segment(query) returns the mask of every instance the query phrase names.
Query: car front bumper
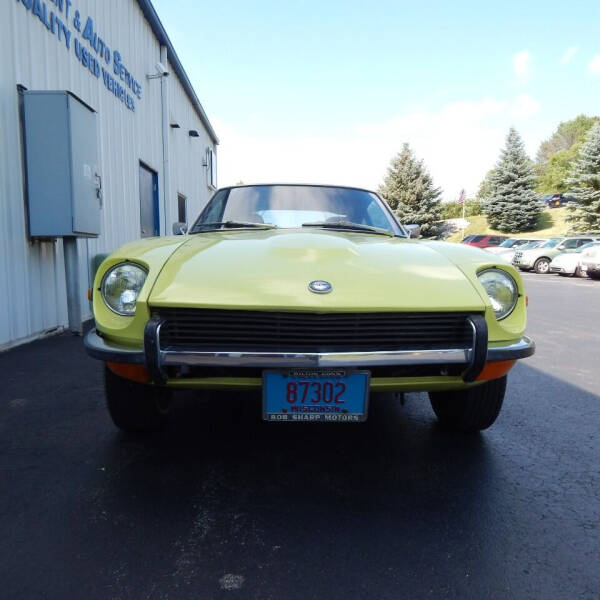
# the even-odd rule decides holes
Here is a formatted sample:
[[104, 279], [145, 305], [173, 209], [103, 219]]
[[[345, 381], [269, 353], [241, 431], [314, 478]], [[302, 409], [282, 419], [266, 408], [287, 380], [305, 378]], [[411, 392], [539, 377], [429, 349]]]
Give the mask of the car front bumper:
[[[487, 362], [512, 361], [530, 356], [535, 352], [535, 342], [526, 336], [508, 342], [487, 342], [487, 326], [483, 317], [472, 317], [473, 341], [471, 348], [424, 349], [388, 351], [307, 353], [242, 351], [236, 352], [186, 351], [160, 348], [160, 323], [153, 318], [149, 321], [145, 331], [144, 347], [133, 348], [120, 345], [101, 336], [93, 328], [84, 338], [85, 348], [90, 356], [107, 362], [143, 365], [147, 368], [154, 383], [161, 385], [175, 383], [168, 378], [166, 372], [169, 367], [268, 368], [371, 368], [395, 366], [446, 365], [464, 365], [462, 376], [457, 380], [467, 383], [475, 381]], [[179, 384], [184, 385], [185, 378]]]

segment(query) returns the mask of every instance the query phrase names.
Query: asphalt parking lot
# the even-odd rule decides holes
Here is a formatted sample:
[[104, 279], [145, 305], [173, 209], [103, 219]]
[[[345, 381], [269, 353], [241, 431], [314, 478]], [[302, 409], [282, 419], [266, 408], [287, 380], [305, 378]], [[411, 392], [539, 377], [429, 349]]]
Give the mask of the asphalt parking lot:
[[178, 400], [166, 431], [148, 436], [125, 436], [114, 429], [104, 409], [100, 365], [86, 356], [80, 339], [65, 335], [29, 344], [0, 355], [3, 377], [0, 406], [0, 578], [3, 598], [199, 598], [289, 599], [408, 598], [598, 598], [600, 591], [600, 353], [597, 330], [600, 319], [600, 282], [525, 274], [530, 303], [529, 333], [537, 340], [538, 353], [513, 369], [503, 412], [492, 429], [475, 436], [460, 436], [440, 431], [424, 394], [410, 394], [404, 407], [390, 397], [373, 402], [366, 424], [265, 424], [260, 421], [260, 401], [252, 395], [207, 403], [188, 393]]

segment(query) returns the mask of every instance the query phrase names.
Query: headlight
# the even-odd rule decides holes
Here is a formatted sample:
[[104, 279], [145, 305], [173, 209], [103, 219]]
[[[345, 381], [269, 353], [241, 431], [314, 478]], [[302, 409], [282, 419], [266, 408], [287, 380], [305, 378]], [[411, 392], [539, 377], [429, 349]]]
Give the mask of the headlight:
[[480, 282], [489, 296], [496, 319], [500, 320], [508, 316], [514, 308], [518, 299], [518, 290], [517, 285], [513, 278], [506, 272], [500, 269], [493, 268], [482, 271], [477, 274]]
[[137, 299], [147, 276], [147, 272], [139, 265], [131, 263], [120, 263], [107, 271], [102, 281], [101, 288], [102, 297], [107, 306], [117, 314], [125, 316], [131, 316], [135, 314], [136, 304]]

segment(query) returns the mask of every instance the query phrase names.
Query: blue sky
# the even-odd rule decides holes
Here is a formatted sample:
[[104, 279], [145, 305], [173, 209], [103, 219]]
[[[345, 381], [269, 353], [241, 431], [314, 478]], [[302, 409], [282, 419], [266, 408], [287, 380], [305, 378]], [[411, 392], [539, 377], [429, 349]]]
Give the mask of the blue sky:
[[473, 194], [487, 169], [493, 166], [509, 126], [516, 126], [533, 156], [540, 141], [550, 135], [559, 122], [581, 114], [600, 114], [600, 3], [596, 2], [384, 2], [211, 2], [154, 0], [154, 5], [222, 142], [219, 148], [219, 184], [266, 181], [328, 182], [376, 188], [383, 178], [389, 160], [406, 140], [426, 163], [447, 200], [456, 197], [463, 186]]

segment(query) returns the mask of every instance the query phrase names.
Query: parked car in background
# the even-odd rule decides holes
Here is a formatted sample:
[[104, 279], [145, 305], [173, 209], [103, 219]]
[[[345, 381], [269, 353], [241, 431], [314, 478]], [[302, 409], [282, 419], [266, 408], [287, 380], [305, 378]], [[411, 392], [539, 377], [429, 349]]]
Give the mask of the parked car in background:
[[596, 246], [600, 246], [600, 242], [596, 241], [581, 246], [573, 253], [566, 252], [555, 257], [550, 264], [550, 273], [556, 273], [562, 276], [582, 276], [581, 264], [583, 253], [587, 250]]
[[525, 240], [521, 240], [520, 238], [508, 238], [503, 241], [500, 245], [496, 246], [491, 246], [485, 249], [495, 254], [498, 254], [509, 249], [525, 243]]
[[477, 234], [475, 235], [470, 235], [463, 239], [461, 243], [472, 246], [482, 248], [487, 248], [493, 246], [498, 246], [507, 239], [507, 236], [499, 235], [493, 235]]
[[591, 279], [600, 280], [600, 244], [596, 244], [588, 248], [584, 249], [581, 255], [581, 264], [580, 268], [582, 273], [586, 273]]
[[532, 241], [539, 241], [538, 239], [518, 238], [508, 238], [498, 246], [487, 247], [485, 250], [494, 254], [501, 255], [515, 250], [519, 247], [521, 247], [528, 243]]
[[561, 207], [565, 205], [570, 202], [578, 202], [576, 198], [560, 193], [553, 194], [547, 194], [542, 196], [542, 200], [547, 208], [556, 208]]
[[526, 243], [519, 245], [515, 245], [511, 248], [505, 250], [499, 253], [496, 253], [497, 257], [510, 264], [512, 263], [516, 252], [520, 250], [526, 250], [539, 247], [540, 246], [548, 241], [547, 239], [531, 239], [526, 241]]
[[550, 262], [558, 255], [564, 253], [573, 253], [580, 247], [593, 241], [600, 239], [598, 236], [574, 236], [570, 237], [558, 237], [549, 239], [546, 243], [536, 248], [525, 250], [517, 250], [512, 263], [521, 270], [526, 271], [534, 270], [537, 274], [544, 274], [549, 273]]

